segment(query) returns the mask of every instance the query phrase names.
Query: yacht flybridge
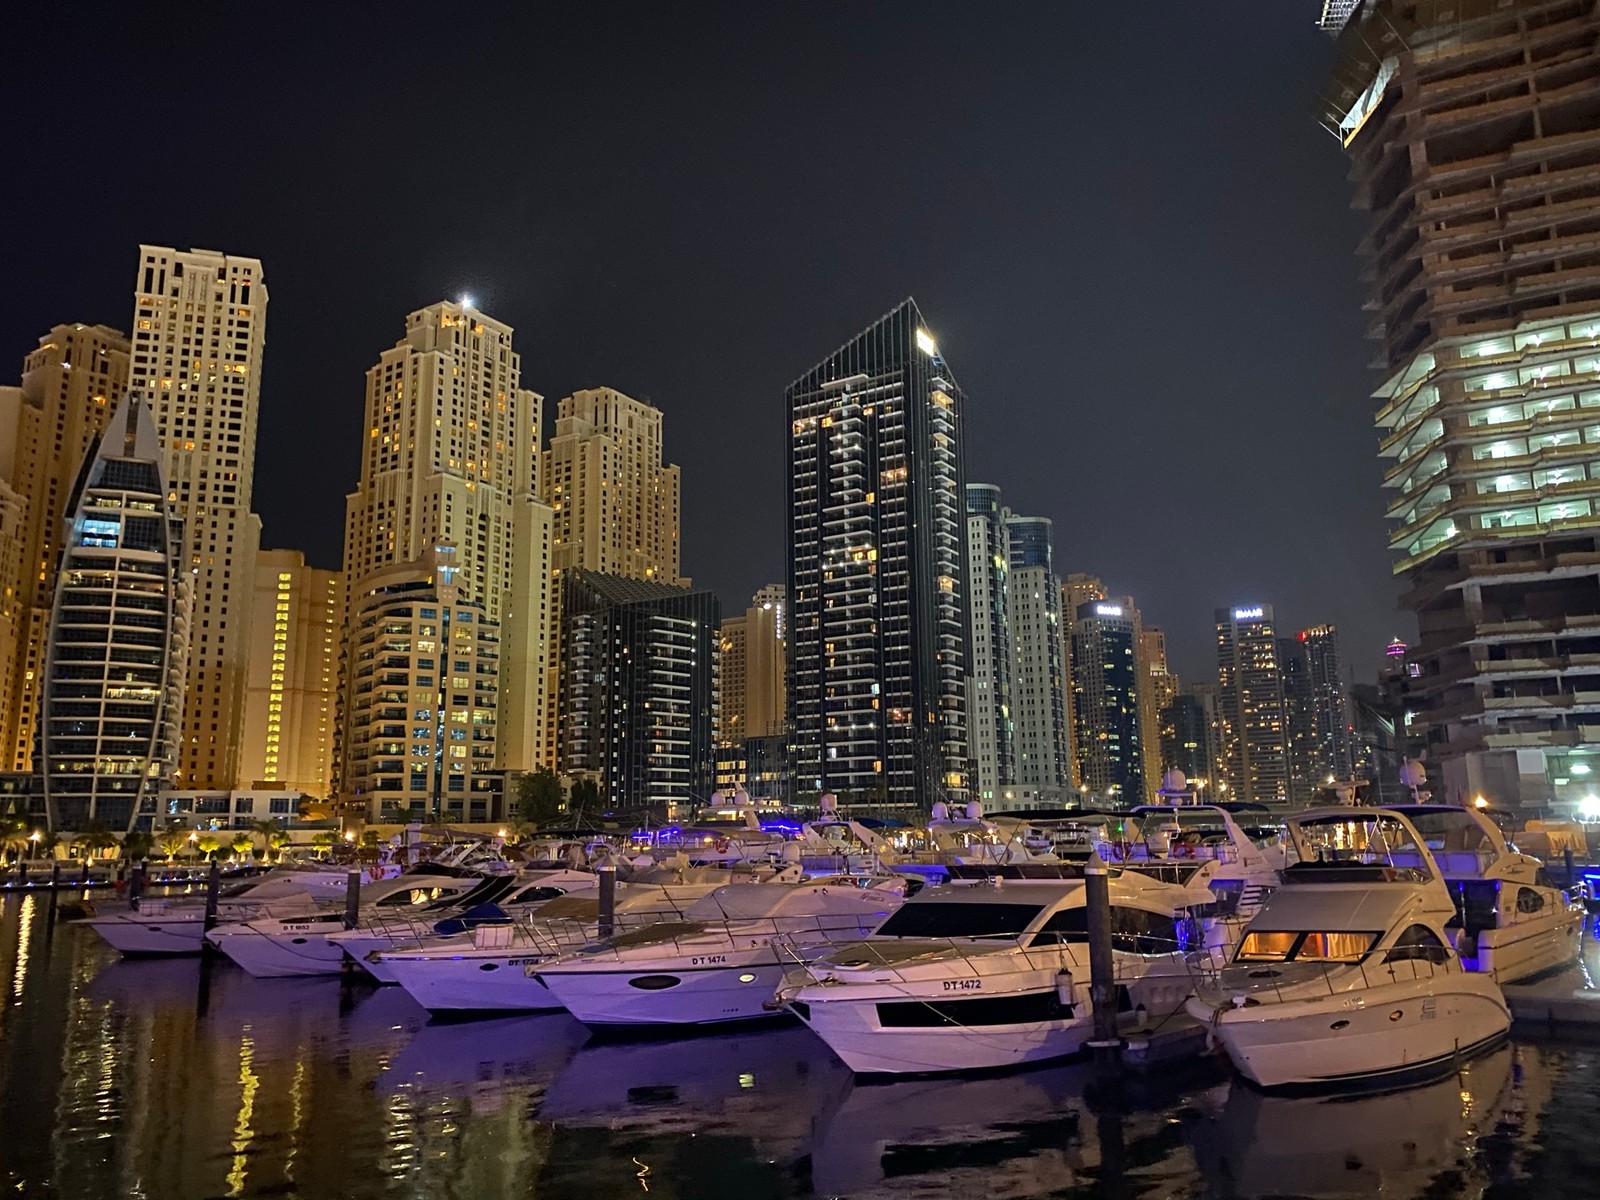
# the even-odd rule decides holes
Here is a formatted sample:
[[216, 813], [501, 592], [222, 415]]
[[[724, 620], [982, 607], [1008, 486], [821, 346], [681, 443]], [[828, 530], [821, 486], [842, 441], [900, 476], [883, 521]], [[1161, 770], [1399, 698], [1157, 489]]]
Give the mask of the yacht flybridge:
[[1298, 861], [1283, 872], [1284, 886], [1269, 896], [1246, 930], [1233, 959], [1187, 1003], [1190, 1014], [1207, 1023], [1242, 1075], [1264, 1087], [1386, 1083], [1446, 1067], [1501, 1040], [1509, 1030], [1510, 1014], [1498, 986], [1488, 974], [1469, 970], [1455, 951], [1449, 927], [1457, 907], [1428, 843], [1405, 813], [1394, 809], [1335, 808], [1291, 816], [1288, 826]]
[[[996, 878], [926, 890], [908, 900], [869, 937], [835, 949], [790, 975], [777, 996], [855, 1071], [865, 1073], [934, 1073], [1001, 1068], [1074, 1055], [1093, 1034], [1084, 880], [1013, 880]], [[1110, 879], [1114, 956], [1122, 1009], [1158, 1015], [1178, 1011], [1192, 987], [1186, 953], [1197, 948], [1202, 935], [1187, 910], [1214, 900], [1206, 889], [1186, 888], [1130, 871]]]

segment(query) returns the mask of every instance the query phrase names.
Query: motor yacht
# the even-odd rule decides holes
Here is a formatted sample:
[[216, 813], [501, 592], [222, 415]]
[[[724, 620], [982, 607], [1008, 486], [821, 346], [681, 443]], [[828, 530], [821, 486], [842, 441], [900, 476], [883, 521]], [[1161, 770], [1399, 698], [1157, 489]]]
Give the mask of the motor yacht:
[[[406, 990], [418, 1004], [435, 1013], [492, 1013], [552, 1011], [562, 1007], [547, 988], [526, 972], [566, 951], [585, 945], [599, 935], [599, 907], [596, 893], [582, 891], [547, 901], [513, 924], [482, 925], [466, 933], [428, 938], [412, 945], [389, 947], [367, 955], [361, 964], [380, 978], [391, 980]], [[656, 867], [639, 873], [638, 880], [617, 883], [612, 928], [623, 932], [680, 917], [690, 905], [727, 883], [730, 872], [703, 868], [670, 871]], [[796, 873], [772, 873], [772, 880], [794, 879]]]
[[1428, 844], [1405, 814], [1392, 809], [1335, 808], [1304, 813], [1287, 819], [1297, 861], [1283, 872], [1284, 886], [1270, 895], [1247, 928], [1232, 961], [1204, 983], [1187, 1005], [1191, 1015], [1207, 1023], [1241, 1074], [1262, 1087], [1386, 1084], [1444, 1069], [1500, 1041], [1510, 1029], [1510, 1012], [1492, 976], [1465, 968], [1447, 928], [1457, 909]]
[[[129, 906], [95, 906], [95, 913], [76, 922], [92, 929], [113, 948], [128, 956], [180, 955], [201, 953], [205, 929], [205, 900], [197, 897], [167, 897], [146, 895]], [[320, 868], [299, 867], [272, 871], [256, 879], [227, 886], [219, 892], [217, 918], [219, 923], [272, 917], [308, 915], [342, 895], [347, 885], [347, 873]], [[371, 883], [370, 876], [362, 874], [363, 881]]]
[[[868, 938], [831, 950], [789, 977], [778, 996], [854, 1070], [863, 1073], [935, 1073], [1003, 1068], [1071, 1056], [1093, 1035], [1084, 880], [1014, 881], [995, 879], [928, 890], [910, 898]], [[1109, 880], [1119, 1006], [1134, 1020], [1139, 1010], [1158, 1015], [1178, 1010], [1192, 987], [1186, 956], [1203, 936], [1188, 907], [1212, 902], [1209, 890], [1187, 888], [1133, 872], [1121, 872]]]
[[1456, 915], [1445, 927], [1454, 934], [1454, 945], [1466, 969], [1486, 972], [1502, 985], [1561, 970], [1578, 958], [1585, 915], [1581, 906], [1570, 902], [1538, 859], [1520, 852], [1485, 813], [1472, 808], [1430, 803], [1393, 807], [1411, 821], [1425, 841], [1456, 903]]
[[697, 1025], [772, 1018], [774, 1011], [768, 1006], [788, 969], [813, 959], [841, 941], [857, 941], [900, 905], [908, 884], [904, 878], [885, 877], [860, 887], [850, 876], [780, 887], [740, 884], [720, 888], [688, 907], [682, 918], [620, 933], [535, 967], [537, 978], [574, 1017], [591, 1026]]
[[[287, 916], [262, 915], [219, 925], [206, 934], [207, 941], [254, 977], [277, 977], [340, 973], [345, 955], [344, 947], [328, 936], [346, 928], [346, 915], [342, 907], [321, 909]], [[426, 865], [394, 878], [376, 881], [361, 888], [358, 900], [358, 926], [390, 915], [431, 913], [440, 916], [464, 903], [490, 902], [514, 882], [514, 877], [471, 873]]]

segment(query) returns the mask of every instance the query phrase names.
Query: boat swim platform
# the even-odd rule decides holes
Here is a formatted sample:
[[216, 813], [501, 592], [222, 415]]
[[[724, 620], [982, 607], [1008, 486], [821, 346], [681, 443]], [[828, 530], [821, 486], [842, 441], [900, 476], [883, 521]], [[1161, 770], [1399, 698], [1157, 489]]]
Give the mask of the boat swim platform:
[[1514, 1029], [1518, 1032], [1600, 1037], [1600, 989], [1591, 985], [1581, 972], [1569, 971], [1548, 980], [1527, 984], [1504, 986], [1502, 990], [1513, 1017]]

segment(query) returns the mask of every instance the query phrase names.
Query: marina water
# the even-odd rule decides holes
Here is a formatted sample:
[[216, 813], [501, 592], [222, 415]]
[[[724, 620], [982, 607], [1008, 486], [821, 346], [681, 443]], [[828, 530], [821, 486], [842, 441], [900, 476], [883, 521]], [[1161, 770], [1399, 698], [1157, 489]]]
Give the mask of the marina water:
[[807, 1029], [791, 1025], [642, 1041], [596, 1041], [566, 1015], [436, 1024], [402, 992], [320, 978], [255, 981], [225, 963], [207, 969], [198, 960], [122, 961], [89, 932], [58, 918], [45, 894], [6, 899], [0, 909], [0, 1194], [27, 1198], [378, 1197], [981, 1197], [1482, 1197], [1551, 1200], [1592, 1196], [1600, 1167], [1600, 1042], [1520, 1038], [1437, 1083], [1388, 1094], [1316, 1099], [1268, 1096], [1232, 1080], [1222, 1064], [1203, 1061], [1127, 1078], [1119, 1091], [1095, 1086], [1091, 1068], [1076, 1063], [984, 1078], [859, 1083]]

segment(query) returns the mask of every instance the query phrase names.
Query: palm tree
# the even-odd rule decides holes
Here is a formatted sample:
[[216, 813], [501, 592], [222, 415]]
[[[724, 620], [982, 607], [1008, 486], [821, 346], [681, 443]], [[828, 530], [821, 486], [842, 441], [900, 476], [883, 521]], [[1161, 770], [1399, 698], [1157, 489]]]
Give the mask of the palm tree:
[[281, 830], [282, 826], [279, 822], [269, 819], [253, 821], [249, 827], [252, 834], [260, 837], [262, 844], [262, 857], [265, 858], [267, 852], [271, 847], [273, 835]]
[[222, 840], [217, 834], [209, 832], [199, 834], [195, 844], [203, 856], [209, 860], [222, 847]]
[[0, 821], [0, 852], [7, 851], [13, 852], [15, 858], [20, 859], [30, 846], [29, 830], [25, 821], [17, 818], [7, 818]]
[[284, 849], [289, 845], [291, 840], [287, 832], [280, 827], [268, 836], [268, 848], [276, 853], [277, 860], [281, 862]]
[[119, 842], [116, 836], [105, 823], [91, 820], [73, 840], [91, 855], [98, 856], [101, 852], [117, 847]]
[[255, 848], [255, 841], [249, 832], [241, 830], [232, 838], [229, 847], [236, 857], [241, 858], [252, 854]]
[[187, 837], [183, 832], [176, 830], [169, 830], [156, 837], [156, 844], [164, 855], [169, 863], [173, 861], [178, 853], [183, 850], [187, 843]]
[[137, 830], [128, 833], [124, 838], [122, 844], [123, 856], [131, 862], [147, 859], [150, 855], [154, 844], [154, 838], [149, 832]]

